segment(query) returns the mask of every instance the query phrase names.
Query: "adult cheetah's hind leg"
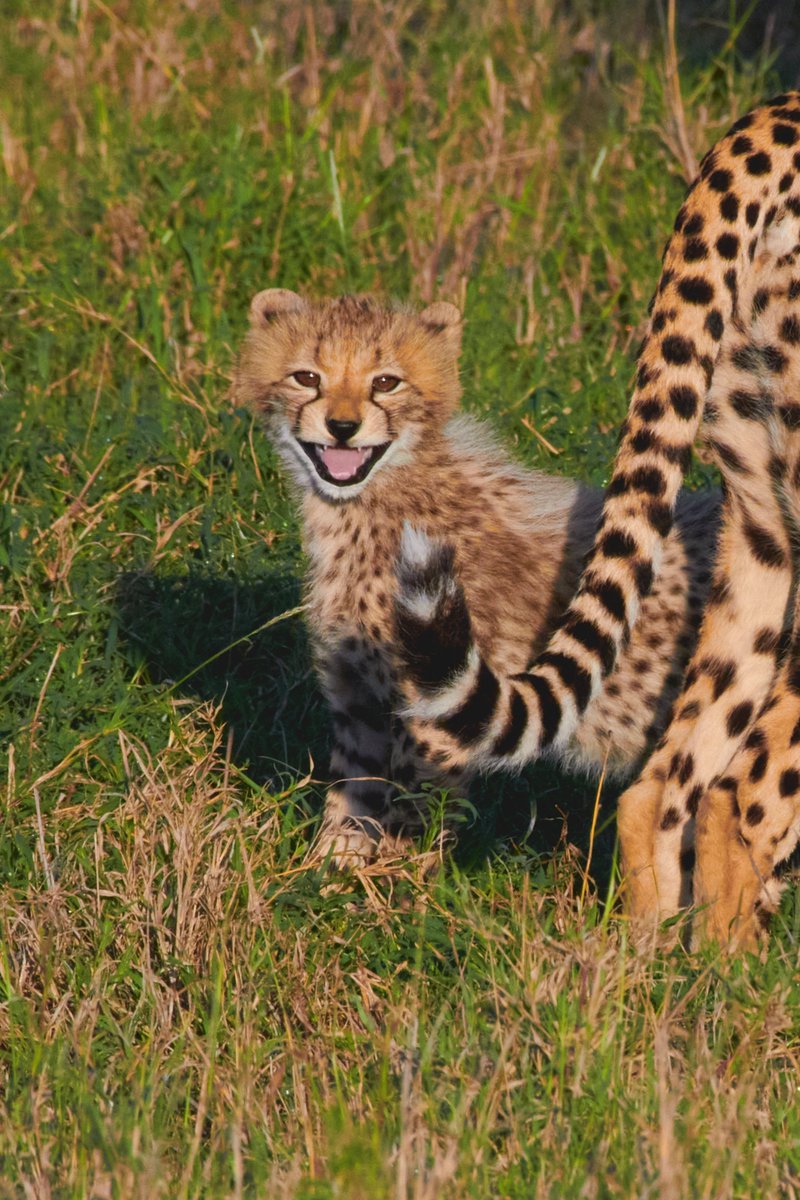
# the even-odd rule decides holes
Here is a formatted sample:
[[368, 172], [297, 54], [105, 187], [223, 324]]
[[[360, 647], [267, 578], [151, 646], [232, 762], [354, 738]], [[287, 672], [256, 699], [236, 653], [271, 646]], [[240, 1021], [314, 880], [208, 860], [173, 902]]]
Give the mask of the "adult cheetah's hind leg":
[[790, 855], [800, 835], [800, 651], [796, 647], [780, 674], [772, 694], [744, 746], [731, 763], [729, 771], [704, 798], [697, 817], [697, 862], [695, 874], [695, 898], [698, 909], [695, 919], [695, 940], [711, 940], [741, 949], [756, 950], [766, 920], [777, 904], [781, 887], [775, 876], [775, 868]]
[[699, 907], [696, 922], [697, 936], [752, 949], [756, 946], [765, 918], [774, 910], [780, 891], [774, 868], [790, 855], [800, 836], [800, 596], [797, 547], [800, 528], [800, 276], [791, 277], [800, 256], [800, 246], [785, 256], [784, 263], [791, 276], [772, 317], [775, 347], [785, 359], [782, 385], [771, 428], [777, 451], [771, 469], [795, 551], [794, 576], [794, 618], [790, 645], [769, 697], [739, 753], [733, 759], [725, 775], [703, 799], [698, 815], [695, 897]]
[[720, 363], [706, 406], [709, 438], [727, 485], [717, 564], [699, 640], [687, 673], [686, 686], [665, 736], [636, 783], [620, 798], [619, 820], [628, 914], [640, 921], [654, 921], [673, 915], [690, 903], [694, 862], [694, 819], [705, 790], [726, 767], [768, 691], [776, 670], [775, 662], [791, 581], [791, 559], [787, 532], [770, 473], [772, 454], [769, 429], [771, 402], [767, 381], [748, 368], [761, 362], [758, 347], [745, 342], [728, 350]]

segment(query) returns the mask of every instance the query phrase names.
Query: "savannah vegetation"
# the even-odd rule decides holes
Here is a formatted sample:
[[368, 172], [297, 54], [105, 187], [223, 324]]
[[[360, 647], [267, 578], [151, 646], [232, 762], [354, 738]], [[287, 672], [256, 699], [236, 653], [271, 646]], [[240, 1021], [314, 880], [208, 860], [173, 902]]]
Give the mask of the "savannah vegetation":
[[[441, 796], [420, 853], [332, 892], [305, 860], [324, 789], [327, 727], [302, 624], [302, 557], [293, 502], [268, 444], [227, 392], [251, 294], [270, 285], [324, 294], [367, 289], [418, 302], [449, 298], [465, 310], [464, 406], [487, 421], [523, 463], [604, 483], [663, 242], [700, 155], [752, 103], [798, 82], [800, 30], [792, 5], [685, 3], [675, 15], [643, 0], [620, 5], [601, 0], [375, 0], [230, 3], [214, 0], [5, 0], [0, 17], [0, 822], [0, 1198], [411, 1200], [415, 1199], [800, 1196], [800, 901], [789, 887], [764, 962], [674, 950], [654, 960], [629, 945], [614, 862], [614, 787], [537, 767], [519, 779], [486, 778], [456, 811], [457, 845], [441, 853]], [[714, 482], [699, 459], [692, 486]]]

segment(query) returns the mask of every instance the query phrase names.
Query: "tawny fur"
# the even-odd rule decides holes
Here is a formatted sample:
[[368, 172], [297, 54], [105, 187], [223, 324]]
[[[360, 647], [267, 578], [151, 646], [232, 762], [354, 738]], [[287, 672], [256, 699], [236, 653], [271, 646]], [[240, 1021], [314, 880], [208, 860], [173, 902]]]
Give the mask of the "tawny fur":
[[[754, 878], [766, 905], [773, 869], [795, 844], [797, 803], [791, 790], [800, 754], [783, 736], [793, 710], [793, 689], [799, 689], [797, 629], [784, 668], [781, 664], [796, 598], [795, 567], [800, 477], [795, 464], [800, 426], [800, 94], [792, 92], [745, 116], [711, 151], [677, 218], [639, 360], [637, 383], [604, 507], [603, 527], [560, 631], [540, 658], [515, 679], [499, 678], [492, 686], [496, 712], [478, 731], [456, 737], [447, 755], [454, 764], [475, 754], [494, 766], [529, 759], [542, 747], [541, 718], [555, 744], [592, 701], [604, 664], [613, 663], [612, 644], [620, 645], [636, 620], [636, 594], [646, 595], [671, 509], [700, 419], [727, 486], [720, 554], [703, 630], [672, 725], [641, 777], [621, 800], [620, 828], [630, 913], [644, 922], [671, 915], [692, 899], [692, 880], [709, 916], [704, 927], [718, 934], [735, 920], [729, 896], [737, 896], [740, 930], [754, 928]], [[780, 794], [761, 797], [736, 829], [735, 844], [708, 831], [732, 827], [716, 811], [723, 802], [717, 780], [724, 772], [730, 792], [760, 781], [750, 776], [749, 732], [760, 714], [774, 714], [757, 726], [767, 755], [778, 754]], [[485, 670], [473, 646], [460, 677], [425, 681], [411, 710], [452, 741], [453, 707], [458, 707]], [[603, 587], [617, 616], [626, 600], [616, 633], [597, 605]], [[739, 853], [764, 838], [753, 831], [763, 823], [771, 838], [769, 854]], [[695, 855], [694, 824], [699, 813], [701, 836]], [[726, 902], [713, 882], [724, 877]], [[497, 739], [503, 720], [509, 733]]]

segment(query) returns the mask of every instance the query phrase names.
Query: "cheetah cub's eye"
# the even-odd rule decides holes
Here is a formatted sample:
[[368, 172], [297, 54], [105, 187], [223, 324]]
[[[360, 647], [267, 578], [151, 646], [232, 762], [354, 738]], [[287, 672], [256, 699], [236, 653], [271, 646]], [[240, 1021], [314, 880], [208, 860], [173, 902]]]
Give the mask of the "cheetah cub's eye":
[[374, 378], [372, 382], [373, 390], [379, 392], [388, 393], [393, 391], [402, 383], [401, 379], [393, 375], [383, 374]]
[[320, 377], [318, 373], [311, 371], [301, 370], [293, 373], [292, 377], [297, 383], [306, 388], [318, 388], [320, 381]]

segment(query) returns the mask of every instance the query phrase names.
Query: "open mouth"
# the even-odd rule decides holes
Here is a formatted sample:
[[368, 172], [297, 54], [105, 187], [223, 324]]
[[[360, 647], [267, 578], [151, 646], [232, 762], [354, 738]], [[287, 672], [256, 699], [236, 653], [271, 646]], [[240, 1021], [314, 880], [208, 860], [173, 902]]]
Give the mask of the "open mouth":
[[323, 445], [309, 442], [299, 441], [300, 445], [313, 464], [320, 478], [333, 485], [343, 487], [362, 482], [389, 447], [389, 442], [380, 445], [357, 447]]

